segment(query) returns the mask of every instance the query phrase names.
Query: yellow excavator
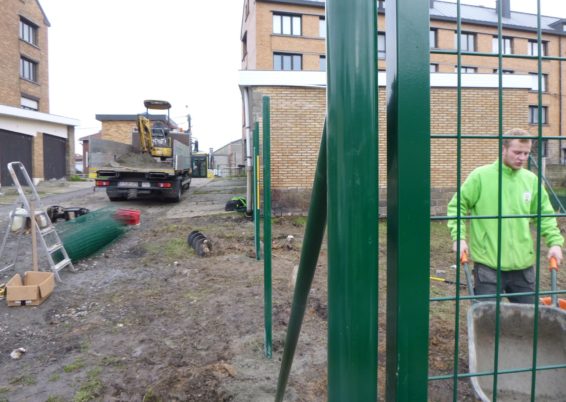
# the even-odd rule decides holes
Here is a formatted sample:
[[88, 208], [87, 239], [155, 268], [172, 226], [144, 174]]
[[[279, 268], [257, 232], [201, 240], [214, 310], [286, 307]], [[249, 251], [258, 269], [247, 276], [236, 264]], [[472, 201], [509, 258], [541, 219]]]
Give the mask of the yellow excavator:
[[[140, 146], [143, 153], [148, 153], [153, 157], [158, 157], [162, 160], [172, 158], [172, 142], [169, 136], [169, 109], [171, 108], [171, 104], [166, 101], [152, 100], [145, 100], [144, 105], [146, 108], [146, 115], [138, 115], [137, 120], [137, 127], [140, 138]], [[168, 114], [167, 123], [167, 128], [159, 127], [153, 127], [150, 120], [145, 116], [149, 116], [149, 109], [162, 110], [167, 110]]]

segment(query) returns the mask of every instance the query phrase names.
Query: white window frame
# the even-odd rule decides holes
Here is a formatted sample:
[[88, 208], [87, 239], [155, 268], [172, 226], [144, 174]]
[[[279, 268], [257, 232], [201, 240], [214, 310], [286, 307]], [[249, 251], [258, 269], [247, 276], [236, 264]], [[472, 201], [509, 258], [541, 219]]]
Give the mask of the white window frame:
[[383, 32], [378, 32], [378, 59], [385, 59], [386, 57], [386, 34]]
[[327, 71], [327, 59], [325, 55], [321, 55], [319, 58], [319, 67], [320, 71]]
[[38, 63], [22, 56], [20, 59], [20, 78], [33, 82], [38, 82]]
[[[462, 74], [473, 74], [477, 73], [477, 67], [469, 66], [461, 66], [460, 69]], [[455, 71], [457, 74], [458, 70], [458, 66], [455, 66]]]
[[[538, 93], [538, 73], [529, 73], [532, 79], [532, 85], [531, 90], [533, 91], [537, 91]], [[548, 74], [542, 74], [542, 91], [540, 92], [546, 93], [548, 89], [547, 87], [548, 81]]]
[[302, 36], [302, 19], [301, 15], [293, 14], [273, 13], [272, 22], [273, 20], [273, 26], [272, 33], [277, 35], [298, 36]]
[[[528, 43], [528, 55], [531, 56], [538, 56], [538, 41], [536, 40], [530, 40], [529, 38]], [[548, 42], [546, 41], [542, 41], [541, 43], [542, 55], [543, 57], [547, 55], [547, 50]]]
[[[529, 105], [529, 124], [538, 124], [538, 106], [536, 105]], [[542, 106], [542, 125], [547, 124], [548, 120], [548, 106]]]
[[319, 37], [322, 38], [326, 38], [326, 24], [325, 17], [320, 17], [319, 20]]
[[438, 42], [438, 30], [435, 28], [431, 28], [429, 31], [429, 47], [433, 49], [438, 47], [437, 40]]
[[[464, 52], [475, 52], [476, 46], [476, 35], [475, 33], [465, 32], [461, 32], [460, 40], [461, 48], [460, 50]], [[455, 41], [454, 39], [455, 48], [457, 49], [458, 41], [457, 43], [458, 38], [458, 34], [459, 33], [455, 32]]]
[[[503, 50], [502, 54], [513, 54], [513, 38], [511, 37], [502, 37]], [[493, 36], [492, 41], [492, 52], [498, 54], [499, 52], [499, 40], [498, 36]]]
[[21, 16], [19, 24], [19, 38], [23, 41], [35, 46], [38, 46], [38, 27], [37, 25], [22, 17]]
[[39, 100], [33, 99], [30, 98], [25, 96], [21, 96], [21, 100], [20, 104], [23, 109], [38, 111], [39, 109]]
[[[302, 55], [294, 53], [274, 53], [273, 58], [273, 70], [278, 71], [301, 71], [303, 62], [302, 61]], [[280, 59], [279, 64], [280, 68], [276, 68], [277, 64], [278, 66], [277, 60], [279, 57]], [[299, 66], [295, 66], [298, 62]], [[291, 68], [284, 68], [288, 66]]]

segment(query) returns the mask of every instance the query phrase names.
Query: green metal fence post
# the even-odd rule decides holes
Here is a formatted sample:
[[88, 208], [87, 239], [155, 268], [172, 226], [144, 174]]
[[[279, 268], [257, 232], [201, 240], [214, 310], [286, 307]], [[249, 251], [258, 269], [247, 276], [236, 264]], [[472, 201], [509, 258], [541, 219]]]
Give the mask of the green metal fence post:
[[271, 188], [270, 165], [270, 97], [263, 97], [263, 181], [264, 203], [264, 310], [265, 332], [265, 356], [270, 359], [272, 358], [272, 247], [271, 212]]
[[260, 193], [259, 189], [260, 181], [259, 179], [260, 175], [259, 152], [259, 124], [257, 121], [254, 126], [253, 135], [253, 172], [254, 176], [253, 180], [254, 188], [253, 192], [254, 196], [253, 205], [253, 214], [255, 234], [255, 240], [256, 260], [261, 260], [261, 248], [260, 215]]
[[327, 39], [328, 70], [327, 75], [328, 135], [327, 139], [328, 223], [328, 401], [375, 401], [377, 397], [377, 306], [378, 232], [377, 101], [377, 16], [376, 1], [364, 0], [327, 0], [326, 5], [328, 30]]
[[386, 400], [402, 402], [427, 401], [429, 299], [430, 217], [430, 88], [429, 55], [429, 1], [387, 0], [386, 24], [387, 28], [387, 105], [388, 183], [387, 190], [388, 204], [387, 245], [387, 327]]
[[327, 184], [326, 177], [327, 171], [326, 144], [326, 122], [322, 136], [311, 197], [304, 238], [296, 281], [291, 311], [281, 364], [275, 401], [282, 402], [287, 383], [305, 312], [309, 293], [316, 268], [321, 246], [323, 240], [327, 214]]

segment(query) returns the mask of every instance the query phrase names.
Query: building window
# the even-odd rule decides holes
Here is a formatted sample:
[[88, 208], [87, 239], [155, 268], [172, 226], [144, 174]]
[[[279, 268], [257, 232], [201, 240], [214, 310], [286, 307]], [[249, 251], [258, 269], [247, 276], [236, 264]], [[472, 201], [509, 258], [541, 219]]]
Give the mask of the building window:
[[301, 36], [301, 16], [295, 15], [273, 14], [273, 33], [276, 34], [286, 35]]
[[437, 64], [430, 64], [430, 71], [431, 73], [435, 73], [439, 71], [438, 70], [439, 65]]
[[386, 53], [386, 42], [385, 33], [378, 33], [378, 59], [385, 59]]
[[429, 47], [432, 48], [437, 48], [437, 29], [430, 29], [429, 32]]
[[297, 71], [302, 70], [302, 55], [298, 54], [292, 54], [274, 53], [274, 70], [293, 70]]
[[[475, 52], [475, 43], [476, 35], [473, 33], [461, 33], [460, 38], [460, 50], [462, 51], [471, 52]], [[455, 46], [457, 49], [458, 45], [458, 35], [456, 31], [455, 33]]]
[[243, 37], [242, 40], [242, 60], [246, 60], [245, 59], [247, 56], [248, 51], [247, 48], [247, 32], [246, 32]]
[[[529, 40], [528, 43], [528, 55], [531, 56], [538, 56], [538, 44], [537, 40]], [[542, 52], [541, 56], [546, 56], [547, 54], [547, 42], [542, 40], [541, 45]]]
[[38, 26], [25, 19], [21, 18], [20, 17], [19, 30], [20, 39], [33, 45], [36, 46], [38, 45], [38, 36], [37, 34], [38, 30]]
[[[513, 39], [509, 37], [504, 37], [500, 40], [502, 40], [503, 49], [502, 50], [502, 54], [513, 54], [513, 50], [512, 47], [513, 43]], [[496, 35], [492, 39], [492, 45], [493, 53], [499, 53], [499, 39]]]
[[[514, 74], [514, 71], [513, 70], [509, 70], [503, 69], [502, 72], [504, 74]], [[496, 74], [500, 73], [499, 72], [499, 69], [493, 69], [493, 73]]]
[[327, 56], [320, 56], [320, 71], [325, 71], [327, 70], [326, 57]]
[[37, 63], [21, 56], [20, 61], [20, 77], [30, 81], [37, 82]]
[[322, 38], [326, 38], [326, 24], [325, 19], [324, 17], [320, 17], [319, 22], [319, 36]]
[[21, 98], [21, 108], [25, 109], [38, 111], [39, 109], [39, 102], [37, 99], [33, 99], [23, 96]]
[[[532, 85], [531, 90], [534, 91], [538, 91], [539, 86], [538, 85], [538, 74], [536, 73], [529, 73], [532, 79]], [[547, 92], [547, 83], [548, 75], [546, 74], [542, 74], [541, 81], [542, 82], [541, 87], [541, 92]]]
[[[529, 106], [529, 123], [532, 124], [538, 124], [539, 120], [539, 110], [538, 106]], [[541, 123], [543, 124], [547, 124], [547, 119], [548, 107], [546, 106], [542, 106], [541, 113], [542, 117], [541, 118]]]
[[378, 0], [378, 9], [380, 10], [384, 10], [385, 8], [385, 0]]
[[[472, 74], [477, 72], [477, 68], [475, 67], [465, 66], [461, 66], [460, 70], [462, 74], [463, 73]], [[455, 66], [455, 72], [458, 72], [458, 66]]]

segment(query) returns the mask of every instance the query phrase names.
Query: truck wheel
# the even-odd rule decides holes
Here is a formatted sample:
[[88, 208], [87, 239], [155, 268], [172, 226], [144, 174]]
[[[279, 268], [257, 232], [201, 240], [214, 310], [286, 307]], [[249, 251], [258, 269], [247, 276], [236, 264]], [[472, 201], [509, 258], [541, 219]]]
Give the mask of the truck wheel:
[[180, 182], [177, 186], [176, 193], [171, 197], [170, 201], [176, 203], [177, 203], [181, 201], [182, 193], [182, 186]]

